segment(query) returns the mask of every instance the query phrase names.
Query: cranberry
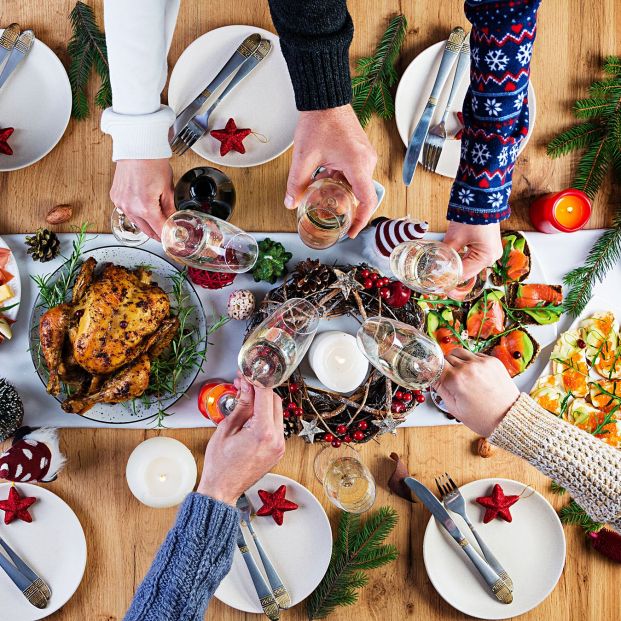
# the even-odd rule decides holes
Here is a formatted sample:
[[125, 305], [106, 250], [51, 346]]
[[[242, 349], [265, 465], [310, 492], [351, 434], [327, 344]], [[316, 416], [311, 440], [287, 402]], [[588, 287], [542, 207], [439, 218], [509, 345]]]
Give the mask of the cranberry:
[[522, 354], [518, 351], [516, 351], [512, 353], [513, 358], [516, 359], [520, 359], [522, 358]]
[[400, 400], [404, 399], [403, 398], [404, 393], [400, 390], [397, 390], [394, 395], [396, 399]]
[[364, 435], [363, 431], [359, 430], [356, 430], [353, 434], [353, 439], [358, 442], [363, 440], [365, 436]]
[[450, 343], [451, 339], [451, 337], [447, 335], [447, 336], [442, 337], [441, 342], [445, 344], [446, 344]]
[[334, 435], [330, 433], [326, 433], [324, 436], [323, 440], [326, 442], [330, 443], [335, 439]]
[[382, 299], [387, 300], [390, 298], [391, 294], [389, 289], [385, 287], [381, 287], [379, 291], [379, 294]]
[[298, 417], [301, 417], [304, 413], [303, 409], [301, 407], [297, 407], [295, 411], [295, 415]]
[[426, 399], [425, 400], [425, 396], [421, 393], [415, 395], [415, 401], [420, 404], [420, 403], [424, 403]]
[[351, 443], [352, 441], [352, 437], [348, 434], [343, 437], [343, 441], [346, 443]]
[[374, 283], [372, 279], [368, 278], [366, 278], [363, 282], [362, 284], [365, 289], [371, 289], [374, 287]]
[[401, 413], [405, 411], [405, 405], [403, 402], [399, 401], [393, 401], [391, 408], [392, 412], [397, 413]]
[[299, 390], [299, 386], [297, 383], [293, 382], [292, 381], [289, 385], [289, 388], [290, 392], [295, 393], [297, 393]]
[[287, 419], [288, 417], [289, 419], [291, 412], [290, 414], [289, 410], [285, 409], [283, 412], [283, 418]]
[[422, 390], [418, 389], [413, 390], [413, 392], [414, 396], [422, 394]]
[[412, 401], [413, 397], [412, 393], [410, 392], [404, 392], [403, 395], [402, 400], [407, 403], [411, 401]]
[[346, 433], [347, 429], [346, 425], [342, 424], [339, 424], [336, 428], [336, 432], [338, 435], [342, 435]]
[[358, 429], [363, 431], [367, 429], [368, 428], [368, 424], [367, 421], [363, 420], [362, 420], [357, 423], [357, 427]]
[[336, 438], [333, 440], [332, 440], [331, 444], [334, 448], [338, 448], [340, 447], [342, 443], [340, 439]]
[[372, 272], [371, 274], [370, 272], [369, 278], [374, 281], [377, 281], [380, 277], [380, 275], [376, 272]]
[[360, 275], [361, 277], [366, 279], [367, 278], [370, 276], [370, 271], [367, 269], [363, 269], [362, 271], [361, 269]]
[[578, 339], [577, 342], [577, 346], [581, 349], [582, 349], [586, 348], [586, 344], [584, 340], [582, 339]]
[[285, 408], [293, 412], [297, 409], [298, 406], [293, 402], [289, 402]]

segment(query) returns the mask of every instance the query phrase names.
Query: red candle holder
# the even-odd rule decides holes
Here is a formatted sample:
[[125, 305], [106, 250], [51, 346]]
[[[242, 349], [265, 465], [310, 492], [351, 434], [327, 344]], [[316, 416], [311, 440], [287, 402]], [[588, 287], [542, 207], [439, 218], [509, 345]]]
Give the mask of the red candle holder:
[[237, 389], [233, 384], [224, 382], [223, 380], [216, 379], [212, 380], [208, 380], [201, 388], [198, 398], [198, 406], [202, 415], [210, 420], [217, 426], [231, 412], [235, 404], [235, 399], [237, 395]]
[[545, 233], [572, 232], [583, 228], [589, 220], [591, 213], [591, 201], [585, 193], [576, 189], [570, 188], [559, 192], [545, 195], [532, 202], [530, 208], [530, 214], [531, 222], [538, 231]]

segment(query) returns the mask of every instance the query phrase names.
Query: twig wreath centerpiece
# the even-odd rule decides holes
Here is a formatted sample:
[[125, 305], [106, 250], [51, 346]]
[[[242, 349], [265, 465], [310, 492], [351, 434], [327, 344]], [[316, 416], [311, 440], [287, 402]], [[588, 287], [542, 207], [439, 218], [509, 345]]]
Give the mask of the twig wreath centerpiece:
[[[298, 368], [287, 382], [274, 390], [282, 397], [285, 410], [285, 437], [297, 434], [310, 444], [316, 440], [330, 443], [337, 448], [342, 443], [362, 443], [384, 433], [391, 432], [418, 403], [424, 401], [422, 393], [398, 386], [373, 367], [365, 382], [350, 394], [345, 395], [307, 384]], [[369, 317], [382, 316], [398, 320], [420, 329], [424, 324], [424, 313], [407, 288], [397, 281], [392, 281], [365, 264], [329, 266], [311, 258], [300, 262], [286, 281], [269, 292], [250, 319], [246, 337], [279, 305], [292, 298], [303, 298], [315, 305], [323, 319], [328, 320], [349, 315], [361, 323]]]

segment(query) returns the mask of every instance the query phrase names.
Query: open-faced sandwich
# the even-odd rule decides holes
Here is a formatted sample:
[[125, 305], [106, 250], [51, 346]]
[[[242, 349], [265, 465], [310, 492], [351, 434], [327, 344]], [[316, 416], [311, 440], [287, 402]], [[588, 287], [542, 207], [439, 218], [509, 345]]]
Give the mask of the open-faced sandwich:
[[452, 349], [462, 346], [461, 339], [461, 335], [463, 331], [463, 310], [460, 308], [444, 308], [444, 309], [433, 311], [428, 311], [426, 319], [426, 330], [429, 336], [436, 340], [445, 355], [449, 354]]
[[524, 328], [516, 328], [504, 334], [499, 336], [482, 352], [500, 359], [512, 378], [524, 372], [535, 360], [539, 352], [540, 347], [536, 340]]
[[6, 317], [4, 313], [14, 306], [12, 303], [15, 294], [9, 282], [15, 277], [7, 268], [8, 263], [11, 257], [11, 251], [7, 248], [0, 248], [0, 343], [4, 340], [10, 340], [12, 337], [12, 331], [11, 326], [13, 322]]
[[491, 280], [494, 285], [500, 286], [513, 281], [520, 282], [524, 281], [530, 273], [531, 267], [531, 256], [527, 241], [523, 235], [517, 231], [506, 231], [502, 233], [501, 239], [503, 247], [503, 253], [500, 259], [492, 266], [491, 273]]
[[562, 302], [563, 298], [561, 285], [556, 285], [521, 283], [514, 283], [507, 284], [506, 291], [507, 305], [513, 314], [521, 323], [534, 325], [535, 324], [543, 325], [558, 322], [563, 311]]

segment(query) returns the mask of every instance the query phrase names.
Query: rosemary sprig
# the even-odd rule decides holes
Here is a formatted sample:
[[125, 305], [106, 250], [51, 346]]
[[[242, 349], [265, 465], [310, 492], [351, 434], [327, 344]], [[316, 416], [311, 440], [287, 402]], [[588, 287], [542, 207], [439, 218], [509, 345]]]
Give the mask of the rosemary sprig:
[[6, 312], [7, 311], [19, 305], [19, 301], [15, 303], [4, 307], [0, 307], [0, 313]]

